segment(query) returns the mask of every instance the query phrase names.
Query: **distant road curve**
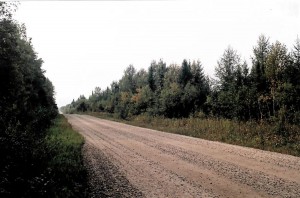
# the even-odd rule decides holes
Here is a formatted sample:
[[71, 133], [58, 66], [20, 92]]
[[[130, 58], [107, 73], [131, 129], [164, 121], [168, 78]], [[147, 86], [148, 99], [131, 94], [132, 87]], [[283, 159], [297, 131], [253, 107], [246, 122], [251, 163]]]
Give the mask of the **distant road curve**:
[[89, 163], [92, 167], [94, 180], [103, 177], [103, 169], [114, 169], [104, 171], [110, 174], [109, 178], [114, 178], [115, 187], [110, 190], [100, 189], [104, 195], [111, 196], [116, 192], [123, 197], [230, 197], [300, 197], [300, 158], [287, 155], [253, 149], [173, 134], [137, 127], [84, 115], [65, 115], [74, 128], [85, 137], [87, 147], [86, 154]]

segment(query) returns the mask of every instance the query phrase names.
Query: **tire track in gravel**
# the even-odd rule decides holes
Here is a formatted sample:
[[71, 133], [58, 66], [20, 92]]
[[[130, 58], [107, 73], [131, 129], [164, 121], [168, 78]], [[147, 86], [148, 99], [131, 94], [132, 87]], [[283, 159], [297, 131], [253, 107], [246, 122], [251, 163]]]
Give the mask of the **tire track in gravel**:
[[[104, 151], [115, 158], [115, 165], [116, 163], [121, 170], [124, 164], [129, 164], [132, 166], [126, 166], [124, 170], [128, 174], [135, 179], [133, 183], [140, 184], [144, 184], [140, 190], [145, 193], [149, 197], [214, 197], [219, 197], [207, 189], [200, 191], [198, 187], [195, 187], [191, 184], [186, 184], [183, 178], [175, 173], [169, 171], [165, 169], [158, 163], [152, 161], [135, 151], [128, 148], [123, 145], [116, 142], [111, 139], [103, 134], [95, 133], [93, 129], [89, 127], [79, 128], [75, 128], [78, 130], [84, 130], [85, 132], [89, 132], [87, 136], [87, 142], [93, 142], [94, 145], [101, 145], [100, 149]], [[97, 136], [97, 140], [93, 139], [90, 139], [90, 133], [94, 133], [95, 136]], [[164, 188], [170, 185], [170, 182], [172, 182], [176, 185], [172, 188]], [[169, 181], [165, 179], [167, 175], [170, 179]], [[80, 121], [76, 121], [77, 123], [82, 124]], [[154, 190], [148, 191], [151, 189], [156, 189]], [[101, 139], [102, 141], [98, 141]]]
[[225, 144], [151, 130], [100, 119], [91, 116], [67, 115], [67, 117], [75, 129], [82, 133], [88, 143], [91, 144], [109, 158], [109, 159], [128, 180], [134, 187], [140, 191], [147, 197], [300, 197], [300, 160], [296, 157]]
[[[245, 163], [248, 168], [250, 163], [253, 167], [258, 160], [259, 161], [266, 164], [265, 166], [257, 166], [260, 170], [264, 169], [266, 172], [266, 166], [276, 174], [279, 172], [285, 172], [280, 176], [284, 177], [288, 174], [289, 179], [294, 179], [299, 182], [300, 178], [300, 174], [298, 174], [300, 170], [300, 163], [299, 158], [287, 155], [255, 149], [216, 142], [212, 145], [210, 141], [184, 136], [185, 141], [181, 141], [183, 136], [162, 132], [157, 133], [157, 131], [123, 124], [114, 122], [114, 126], [117, 126], [128, 133], [132, 133], [131, 129], [134, 128], [140, 129], [137, 134], [141, 136], [147, 135], [147, 140], [154, 136], [157, 141], [159, 135], [159, 140], [165, 143], [172, 142], [176, 141], [176, 146], [183, 145], [187, 149], [194, 148], [189, 145], [196, 145], [198, 150], [199, 147], [215, 157], [222, 158], [222, 160], [227, 160], [241, 163]], [[111, 122], [103, 119], [100, 126], [106, 126], [111, 127]], [[94, 117], [83, 118], [88, 119], [96, 124], [98, 124], [99, 119]], [[275, 162], [277, 165], [276, 167], [266, 165], [269, 164], [273, 165]], [[219, 152], [219, 147], [223, 148], [222, 149], [222, 153]], [[289, 172], [285, 171], [285, 168], [289, 168]], [[226, 157], [222, 154], [226, 152]], [[256, 161], [253, 164], [251, 160]], [[282, 166], [284, 169], [280, 169]], [[280, 158], [280, 161], [277, 160]], [[260, 154], [263, 153], [263, 155]]]
[[[165, 155], [166, 150], [161, 148], [161, 145], [156, 144], [152, 145], [154, 141], [148, 140], [148, 142], [143, 138], [126, 132], [126, 136], [118, 131], [110, 130], [110, 133], [115, 136], [122, 137], [122, 136], [137, 141], [128, 143], [123, 141], [122, 148], [117, 148], [120, 150], [130, 149], [139, 148], [140, 157], [142, 157], [146, 160], [150, 159], [152, 161], [157, 164], [159, 164], [159, 162], [164, 165], [165, 170], [169, 170], [170, 173], [181, 171], [184, 178], [188, 177], [192, 180], [194, 180], [193, 184], [204, 177], [206, 178], [200, 183], [202, 183], [199, 187], [202, 185], [208, 187], [204, 190], [208, 191], [212, 183], [216, 186], [219, 191], [222, 190], [224, 195], [228, 191], [228, 187], [236, 189], [235, 197], [241, 193], [253, 196], [254, 191], [251, 193], [248, 191], [243, 190], [243, 188], [239, 188], [238, 184], [234, 183], [229, 184], [229, 181], [228, 181], [220, 175], [216, 176], [214, 173], [207, 170], [203, 170], [203, 168], [208, 168], [203, 166], [202, 170], [197, 167], [193, 166], [193, 164], [187, 163], [184, 161], [192, 161], [188, 158], [184, 158], [172, 157], [173, 153], [168, 152], [168, 155]], [[107, 142], [114, 142], [115, 145], [117, 143], [112, 139], [101, 133], [101, 137]], [[97, 128], [91, 126], [90, 130], [96, 130]], [[174, 151], [178, 150], [175, 147], [173, 150]], [[177, 160], [181, 158], [183, 160]], [[231, 189], [231, 195], [233, 192]], [[94, 134], [98, 135], [99, 138], [99, 134]], [[152, 142], [152, 144], [148, 143]]]
[[[235, 181], [235, 182], [242, 183], [248, 185], [252, 185], [256, 190], [267, 191], [269, 195], [275, 196], [282, 195], [287, 196], [292, 193], [296, 194], [300, 192], [295, 191], [295, 189], [299, 189], [299, 185], [295, 182], [297, 180], [293, 177], [298, 177], [297, 173], [293, 172], [294, 176], [289, 179], [294, 180], [294, 181], [285, 181], [278, 177], [272, 175], [276, 175], [273, 171], [271, 176], [266, 174], [261, 171], [257, 172], [244, 168], [228, 162], [222, 162], [215, 160], [211, 157], [207, 155], [200, 154], [192, 151], [187, 152], [177, 147], [171, 145], [165, 146], [167, 144], [157, 144], [159, 143], [152, 144], [156, 141], [152, 140], [147, 142], [145, 138], [132, 134], [127, 133], [115, 132], [119, 136], [126, 134], [130, 139], [134, 139], [144, 144], [158, 149], [171, 155], [175, 155], [181, 159], [191, 162], [194, 164], [199, 165], [205, 169], [212, 170], [217, 173], [220, 177], [225, 175], [227, 177]], [[278, 174], [285, 177], [280, 171]], [[226, 167], [226, 169], [221, 169], [218, 167]], [[270, 185], [263, 185], [267, 183]], [[251, 164], [248, 165], [251, 166]]]
[[[201, 164], [202, 167], [209, 170], [213, 170], [215, 172], [219, 175], [219, 180], [224, 175], [229, 178], [233, 179], [237, 182], [240, 182], [244, 184], [249, 185], [254, 184], [253, 186], [256, 191], [262, 189], [268, 192], [268, 194], [273, 196], [278, 195], [279, 190], [281, 195], [286, 194], [284, 195], [288, 195], [298, 186], [294, 183], [288, 182], [289, 183], [284, 182], [279, 178], [274, 177], [271, 179], [262, 172], [254, 173], [248, 172], [250, 171], [246, 169], [242, 169], [235, 165], [231, 165], [230, 163], [225, 164], [215, 160], [206, 155], [199, 156], [195, 153], [192, 155], [189, 154], [192, 152], [185, 152], [172, 146], [168, 148], [161, 145], [155, 144], [157, 145], [151, 145], [149, 146], [155, 147], [162, 151], [166, 152], [172, 155], [176, 154], [177, 157], [184, 160], [192, 162], [197, 165]], [[148, 142], [155, 142], [151, 141], [146, 142], [144, 138], [132, 134], [116, 132], [114, 131], [119, 136], [126, 134], [130, 139], [134, 139], [139, 141], [143, 141], [143, 144], [149, 145]], [[189, 159], [205, 159], [204, 161], [194, 160]], [[266, 183], [272, 184], [267, 186], [262, 185]], [[226, 167], [226, 169], [221, 169], [217, 167]], [[274, 188], [278, 190], [276, 192]], [[232, 187], [235, 185], [231, 185]], [[262, 182], [255, 182], [260, 181]], [[146, 153], [146, 151], [143, 152]]]

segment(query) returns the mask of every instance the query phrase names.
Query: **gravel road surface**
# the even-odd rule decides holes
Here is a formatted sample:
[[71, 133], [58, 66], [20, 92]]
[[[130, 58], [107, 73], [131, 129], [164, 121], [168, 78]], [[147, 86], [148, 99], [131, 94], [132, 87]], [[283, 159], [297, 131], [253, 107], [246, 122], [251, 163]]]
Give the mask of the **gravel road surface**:
[[194, 138], [137, 127], [84, 115], [65, 115], [75, 130], [79, 131], [85, 138], [86, 142], [84, 149], [84, 153], [90, 176], [90, 182], [93, 188], [92, 197], [186, 197], [295, 197], [300, 198], [300, 158], [288, 155], [264, 151]]

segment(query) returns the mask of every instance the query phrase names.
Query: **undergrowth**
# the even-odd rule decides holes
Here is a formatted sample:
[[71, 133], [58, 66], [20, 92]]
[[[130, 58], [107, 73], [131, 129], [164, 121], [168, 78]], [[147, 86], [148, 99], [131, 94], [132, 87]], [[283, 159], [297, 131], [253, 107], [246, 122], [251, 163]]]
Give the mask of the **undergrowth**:
[[72, 128], [65, 117], [61, 115], [59, 115], [54, 124], [49, 130], [48, 134], [46, 138], [46, 146], [49, 153], [49, 159], [46, 176], [48, 180], [45, 184], [45, 190], [47, 190], [46, 196], [49, 197], [87, 197], [87, 174], [83, 162], [82, 152], [81, 152], [84, 141], [83, 137], [75, 131]]

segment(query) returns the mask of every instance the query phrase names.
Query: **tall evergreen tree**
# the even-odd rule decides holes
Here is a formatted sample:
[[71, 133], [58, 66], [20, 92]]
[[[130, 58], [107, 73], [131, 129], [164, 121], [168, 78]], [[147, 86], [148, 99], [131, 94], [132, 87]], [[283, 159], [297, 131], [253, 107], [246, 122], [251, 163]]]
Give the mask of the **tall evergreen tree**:
[[185, 59], [184, 59], [180, 70], [179, 77], [179, 83], [182, 87], [186, 87], [185, 86], [192, 78], [191, 67], [189, 62]]
[[252, 96], [251, 101], [252, 111], [253, 116], [262, 120], [263, 118], [267, 116], [269, 109], [269, 104], [270, 98], [268, 95], [269, 89], [268, 91], [268, 86], [266, 78], [266, 71], [265, 73], [267, 59], [270, 49], [271, 45], [270, 47], [269, 39], [264, 35], [260, 35], [258, 39], [257, 44], [253, 49], [253, 53], [254, 55], [252, 58], [252, 67], [250, 77], [251, 75], [251, 88]]
[[267, 56], [268, 56], [270, 49], [269, 39], [264, 36], [265, 35], [260, 35], [258, 40], [257, 42], [257, 46], [255, 46], [253, 50], [254, 56], [253, 58], [252, 56], [252, 61], [253, 65], [251, 73], [252, 76], [255, 84], [256, 84], [256, 90], [260, 93], [265, 92], [266, 90], [266, 79], [265, 72]]
[[132, 93], [135, 93], [136, 91], [136, 79], [134, 78], [136, 74], [136, 70], [133, 65], [129, 65], [124, 72], [124, 76], [122, 78], [119, 83], [120, 85], [120, 90], [123, 91], [128, 91]]
[[155, 92], [155, 86], [154, 71], [154, 64], [156, 63], [152, 62], [148, 70], [148, 82], [149, 86], [153, 92], [154, 90]]
[[285, 71], [288, 66], [288, 62], [287, 51], [286, 46], [277, 41], [276, 43], [272, 44], [266, 62], [266, 78], [270, 85], [270, 94], [272, 98], [272, 115], [275, 116], [276, 114], [276, 109], [278, 109], [280, 105], [277, 100], [276, 95], [281, 93], [277, 93], [280, 91], [279, 88], [283, 83], [283, 75]]
[[238, 111], [240, 98], [235, 96], [241, 85], [242, 78], [242, 74], [240, 57], [235, 50], [233, 50], [230, 46], [224, 51], [223, 55], [218, 62], [216, 69], [216, 75], [218, 78], [218, 84], [217, 88], [213, 94], [215, 98], [213, 102], [213, 107], [217, 113], [217, 114], [227, 118], [234, 118], [238, 117], [237, 113]]
[[229, 46], [224, 52], [224, 53], [220, 60], [218, 61], [217, 66], [215, 70], [216, 71], [216, 75], [218, 78], [220, 86], [221, 84], [221, 89], [224, 90], [229, 90], [232, 85], [233, 87], [234, 81], [235, 83], [236, 78], [235, 74], [238, 68], [241, 64], [240, 61], [240, 57], [235, 50], [234, 50]]

